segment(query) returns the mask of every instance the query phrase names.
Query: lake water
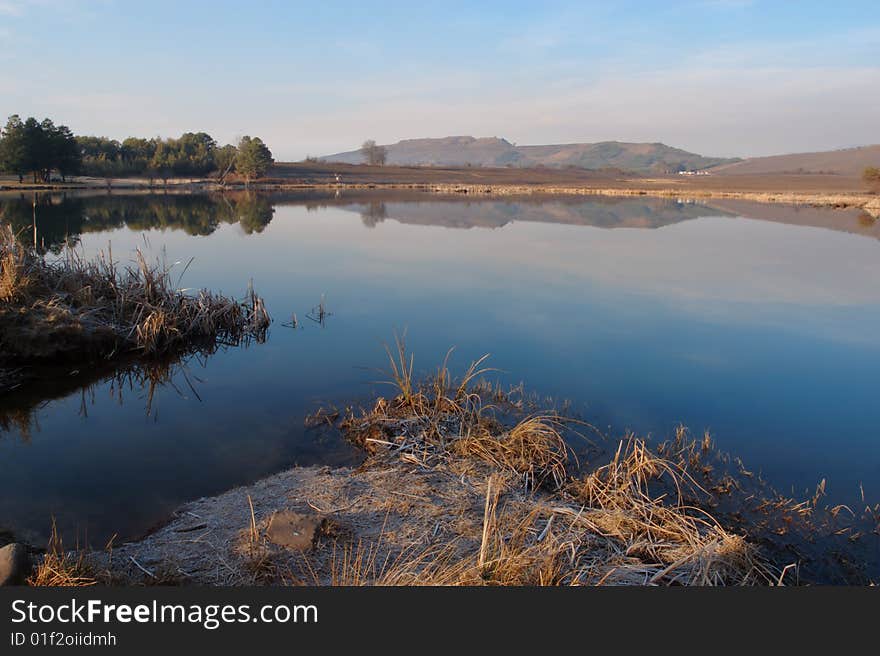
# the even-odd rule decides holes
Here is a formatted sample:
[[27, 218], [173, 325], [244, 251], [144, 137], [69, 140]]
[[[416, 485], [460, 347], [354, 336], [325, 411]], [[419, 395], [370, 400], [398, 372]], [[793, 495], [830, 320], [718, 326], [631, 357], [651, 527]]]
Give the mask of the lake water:
[[[389, 391], [377, 383], [386, 360], [382, 345], [405, 327], [418, 370], [430, 371], [454, 345], [454, 369], [488, 352], [501, 380], [556, 399], [570, 399], [583, 416], [615, 437], [629, 430], [663, 439], [681, 422], [698, 434], [708, 428], [721, 449], [734, 453], [779, 489], [800, 494], [825, 478], [832, 498], [854, 502], [862, 484], [869, 499], [880, 499], [880, 227], [856, 212], [728, 203], [708, 205], [674, 200], [585, 198], [505, 201], [344, 192], [337, 195], [39, 197], [37, 211], [40, 240], [57, 252], [67, 237], [89, 256], [112, 245], [113, 258], [129, 262], [136, 247], [188, 266], [181, 284], [243, 296], [251, 279], [275, 319], [266, 343], [229, 349], [175, 366], [170, 381], [151, 392], [134, 379], [121, 389], [118, 381], [86, 371], [0, 397], [0, 524], [25, 539], [44, 541], [53, 515], [66, 534], [100, 547], [111, 535], [136, 536], [162, 520], [175, 506], [298, 464], [346, 462], [353, 454], [332, 435], [304, 429], [304, 417], [323, 403], [342, 405]], [[31, 226], [32, 198], [0, 197], [0, 215], [20, 228]], [[305, 317], [324, 295], [330, 314], [323, 327]], [[297, 331], [282, 325], [295, 312], [302, 326]]]

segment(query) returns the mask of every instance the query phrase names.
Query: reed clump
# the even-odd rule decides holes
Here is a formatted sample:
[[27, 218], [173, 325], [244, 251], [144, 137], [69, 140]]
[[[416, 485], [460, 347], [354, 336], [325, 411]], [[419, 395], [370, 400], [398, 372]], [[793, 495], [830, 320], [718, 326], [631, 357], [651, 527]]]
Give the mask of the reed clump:
[[178, 287], [169, 266], [158, 262], [150, 263], [139, 249], [133, 265], [121, 266], [108, 253], [87, 261], [77, 251], [67, 248], [59, 259], [53, 260], [20, 243], [9, 226], [0, 226], [0, 342], [4, 346], [0, 359], [9, 362], [31, 362], [62, 358], [80, 358], [109, 357], [128, 352], [157, 355], [204, 344], [237, 344], [250, 339], [263, 340], [271, 320], [263, 301], [251, 288], [242, 302], [204, 290], [192, 294]]
[[768, 562], [757, 548], [741, 535], [730, 533], [699, 511], [658, 497], [632, 497], [632, 486], [640, 474], [622, 469], [637, 465], [629, 458], [620, 462], [614, 474], [602, 483], [602, 502], [591, 506], [566, 493], [527, 495], [503, 475], [490, 472], [485, 480], [485, 503], [481, 509], [482, 522], [453, 536], [405, 546], [396, 551], [385, 547], [382, 541], [333, 544], [328, 575], [314, 578], [316, 584], [343, 585], [447, 585], [512, 586], [601, 585], [776, 585], [782, 581], [784, 570]]
[[404, 338], [396, 337], [394, 349], [388, 348], [391, 381], [386, 381], [399, 392], [390, 400], [380, 397], [370, 411], [358, 416], [351, 414], [343, 420], [342, 426], [349, 440], [372, 453], [384, 448], [412, 463], [431, 466], [450, 459], [478, 460], [518, 477], [527, 490], [547, 485], [558, 489], [565, 480], [565, 464], [569, 457], [569, 450], [561, 434], [562, 420], [555, 416], [528, 416], [507, 429], [486, 411], [491, 408], [479, 393], [471, 390], [471, 382], [491, 369], [482, 366], [489, 356], [484, 356], [472, 362], [460, 379], [453, 379], [448, 368], [449, 352], [434, 376], [420, 383], [413, 378], [414, 357], [407, 353]]
[[602, 561], [586, 575], [593, 577], [599, 575], [604, 583], [621, 582], [715, 585], [769, 583], [774, 581], [772, 567], [760, 557], [759, 550], [742, 536], [728, 531], [705, 509], [688, 501], [688, 495], [698, 496], [704, 493], [686, 467], [652, 453], [645, 441], [630, 435], [621, 442], [609, 462], [570, 482], [566, 490], [571, 499], [580, 503], [580, 508], [559, 508], [555, 509], [600, 537]]
[[80, 548], [72, 551], [65, 550], [62, 539], [53, 520], [47, 551], [37, 563], [27, 581], [28, 585], [36, 587], [83, 587], [92, 586], [98, 584], [98, 578], [94, 570], [88, 562], [86, 552]]
[[[436, 375], [419, 384], [414, 377], [414, 361], [399, 338], [389, 352], [391, 381], [398, 393], [390, 399], [379, 398], [372, 409], [348, 416], [339, 423], [347, 438], [369, 451], [373, 463], [404, 462], [425, 472], [448, 474], [451, 488], [462, 484], [469, 477], [483, 480], [483, 502], [466, 508], [456, 525], [468, 527], [440, 540], [402, 549], [395, 555], [377, 556], [377, 543], [345, 545], [332, 561], [330, 580], [349, 584], [538, 585], [638, 584], [643, 585], [763, 585], [779, 583], [786, 565], [771, 562], [745, 533], [727, 529], [710, 514], [712, 494], [696, 480], [705, 476], [705, 465], [686, 456], [711, 448], [710, 438], [686, 443], [682, 432], [679, 445], [666, 445], [666, 458], [633, 435], [627, 435], [605, 459], [580, 468], [567, 441], [574, 420], [549, 412], [512, 418], [505, 415], [505, 395], [496, 387], [472, 381], [484, 371], [485, 357], [473, 363], [461, 380], [452, 380], [444, 360]], [[466, 491], [443, 490], [453, 497]]]

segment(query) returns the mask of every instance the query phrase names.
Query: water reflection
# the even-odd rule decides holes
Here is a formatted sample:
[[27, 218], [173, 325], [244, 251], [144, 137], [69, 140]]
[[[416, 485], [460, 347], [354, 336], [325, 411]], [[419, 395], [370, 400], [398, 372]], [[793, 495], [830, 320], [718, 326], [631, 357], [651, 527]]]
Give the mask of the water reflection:
[[271, 221], [275, 211], [274, 205], [268, 197], [255, 194], [238, 193], [218, 195], [197, 194], [193, 195], [178, 194], [122, 195], [108, 194], [96, 196], [41, 194], [0, 199], [0, 221], [11, 225], [16, 232], [24, 234], [29, 240], [36, 216], [39, 241], [47, 250], [58, 253], [65, 244], [76, 244], [82, 234], [103, 232], [124, 227], [132, 231], [143, 232], [155, 230], [179, 230], [192, 236], [206, 236], [215, 232], [222, 224], [239, 224], [246, 234], [261, 233]]
[[200, 378], [192, 372], [193, 367], [204, 368], [209, 357], [217, 350], [212, 348], [147, 359], [133, 356], [102, 363], [91, 363], [77, 368], [46, 365], [42, 367], [14, 370], [9, 375], [18, 376], [12, 390], [0, 395], [0, 440], [6, 435], [15, 434], [25, 443], [31, 442], [34, 434], [40, 432], [39, 411], [53, 401], [74, 396], [80, 397], [80, 408], [78, 414], [81, 418], [88, 418], [89, 408], [97, 403], [96, 390], [103, 387], [114, 403], [121, 405], [127, 402], [141, 405], [144, 416], [156, 416], [159, 409], [153, 406], [157, 390], [166, 386], [183, 399], [192, 397], [201, 400], [197, 388]]
[[[854, 212], [721, 201], [694, 203], [676, 199], [530, 198], [475, 201], [472, 197], [438, 197], [415, 191], [397, 194], [343, 190], [339, 195], [308, 191], [261, 195], [38, 195], [36, 211], [41, 238], [55, 251], [69, 238], [88, 258], [112, 245], [114, 257], [125, 262], [136, 248], [189, 263], [183, 284], [241, 296], [251, 278], [276, 320], [265, 343], [167, 363], [65, 371], [0, 397], [0, 477], [8, 491], [0, 497], [0, 525], [41, 538], [54, 514], [62, 526], [88, 528], [96, 545], [117, 532], [125, 536], [143, 531], [183, 501], [227, 489], [294, 464], [334, 463], [352, 455], [341, 445], [305, 429], [304, 418], [319, 406], [388, 393], [374, 384], [385, 361], [381, 345], [396, 329], [408, 328], [418, 368], [428, 371], [455, 345], [453, 370], [489, 351], [505, 385], [525, 380], [527, 389], [586, 405], [585, 418], [617, 434], [627, 429], [664, 437], [681, 421], [698, 433], [708, 427], [723, 450], [734, 453], [780, 488], [800, 493], [827, 477], [830, 492], [850, 502], [862, 482], [870, 499], [880, 490], [880, 406], [874, 402], [880, 349], [876, 328], [880, 323], [880, 228]], [[34, 211], [31, 195], [0, 196], [0, 214], [28, 235]]]
[[768, 205], [732, 200], [693, 201], [682, 199], [635, 197], [628, 198], [584, 197], [543, 198], [539, 196], [498, 200], [429, 195], [423, 192], [405, 191], [390, 192], [351, 190], [330, 193], [321, 191], [205, 194], [169, 193], [164, 194], [128, 193], [90, 194], [81, 192], [17, 194], [0, 194], [0, 222], [8, 223], [30, 241], [36, 216], [39, 244], [57, 254], [65, 243], [75, 244], [83, 234], [104, 232], [121, 228], [139, 232], [158, 230], [180, 231], [191, 236], [210, 236], [222, 225], [237, 224], [245, 235], [262, 233], [272, 221], [278, 207], [303, 206], [310, 211], [334, 207], [359, 214], [364, 227], [373, 228], [390, 219], [404, 224], [461, 228], [499, 228], [514, 222], [546, 223], [606, 228], [656, 229], [707, 216], [749, 217], [767, 221], [824, 228], [880, 238], [880, 221], [860, 210], [830, 210], [805, 206]]
[[385, 203], [380, 201], [373, 201], [365, 205], [360, 211], [361, 218], [364, 225], [369, 228], [373, 228], [384, 220], [388, 218], [388, 211]]
[[[321, 463], [339, 465], [356, 463], [361, 456], [325, 426], [306, 428], [304, 418], [320, 401], [298, 390], [292, 400], [280, 406], [276, 391], [267, 393], [272, 416], [260, 401], [260, 382], [236, 385], [235, 372], [252, 357], [249, 348], [262, 348], [255, 344], [250, 347], [222, 347], [153, 360], [131, 359], [75, 368], [33, 370], [13, 391], [0, 395], [0, 475], [7, 489], [0, 497], [0, 540], [5, 532], [37, 546], [43, 545], [54, 521], [68, 540], [101, 546], [115, 534], [124, 539], [137, 536], [158, 523], [183, 501], [223, 491], [289, 465]], [[217, 360], [232, 359], [226, 366]]]
[[586, 226], [611, 229], [622, 228], [655, 229], [706, 216], [732, 216], [732, 213], [695, 203], [665, 199], [576, 199], [561, 200], [501, 200], [426, 202], [419, 203], [389, 200], [385, 201], [373, 200], [364, 203], [356, 202], [342, 207], [359, 213], [365, 226], [373, 227], [389, 219], [406, 224], [468, 229], [473, 228], [500, 228], [517, 221]]

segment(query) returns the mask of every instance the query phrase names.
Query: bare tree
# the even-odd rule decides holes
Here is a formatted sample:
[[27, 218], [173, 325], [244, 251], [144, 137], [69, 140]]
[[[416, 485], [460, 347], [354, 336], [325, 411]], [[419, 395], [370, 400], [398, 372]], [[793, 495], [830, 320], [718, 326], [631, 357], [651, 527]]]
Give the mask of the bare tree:
[[377, 145], [374, 140], [367, 140], [362, 144], [361, 151], [365, 160], [369, 165], [380, 166], [385, 165], [387, 158], [387, 150], [385, 147]]
[[880, 168], [874, 167], [868, 167], [864, 169], [863, 176], [863, 181], [871, 188], [876, 191], [880, 192]]

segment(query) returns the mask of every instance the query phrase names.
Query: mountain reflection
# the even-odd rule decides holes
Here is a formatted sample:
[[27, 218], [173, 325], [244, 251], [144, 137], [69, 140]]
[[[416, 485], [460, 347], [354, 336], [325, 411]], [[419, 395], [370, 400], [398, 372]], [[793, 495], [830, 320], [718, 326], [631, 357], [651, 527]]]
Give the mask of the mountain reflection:
[[604, 199], [503, 200], [427, 202], [395, 201], [374, 201], [353, 204], [342, 208], [360, 213], [364, 225], [372, 228], [389, 218], [404, 224], [439, 226], [454, 228], [499, 228], [515, 221], [535, 222], [610, 228], [632, 228], [653, 229], [709, 215], [730, 215], [729, 212], [712, 209], [700, 204], [667, 199], [651, 199], [643, 200], [602, 198]]

